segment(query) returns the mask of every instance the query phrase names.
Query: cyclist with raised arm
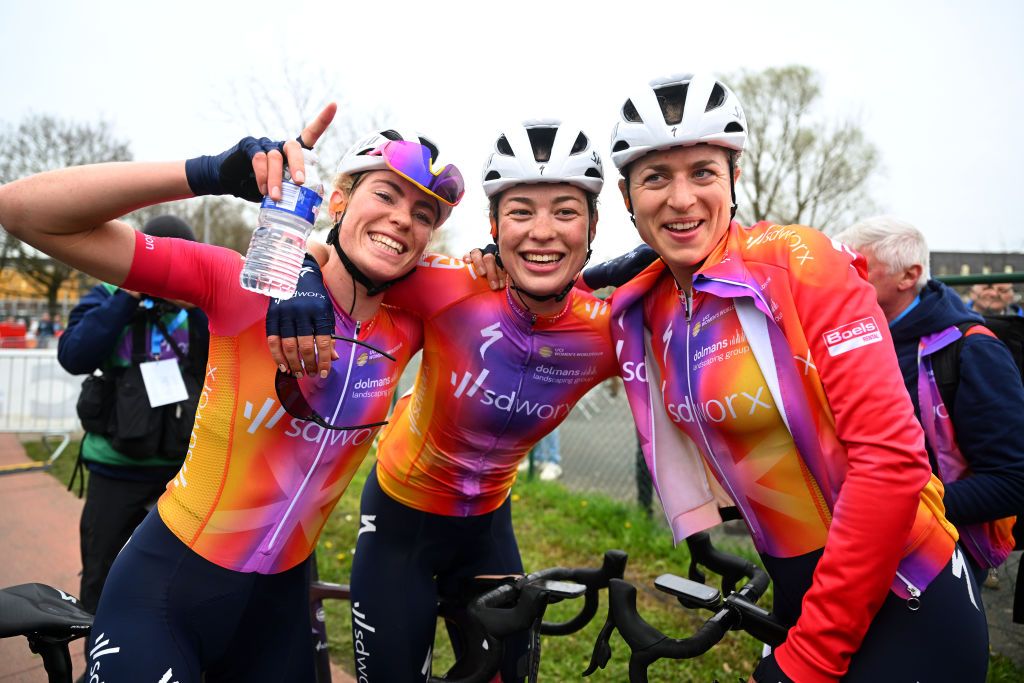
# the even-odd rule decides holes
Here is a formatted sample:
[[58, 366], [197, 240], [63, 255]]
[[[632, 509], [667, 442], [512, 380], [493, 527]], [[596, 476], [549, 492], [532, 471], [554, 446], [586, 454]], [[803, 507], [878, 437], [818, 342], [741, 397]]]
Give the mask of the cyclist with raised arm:
[[744, 518], [774, 584], [775, 611], [790, 627], [786, 641], [756, 667], [754, 681], [836, 681], [929, 680], [984, 681], [987, 662], [987, 629], [975, 583], [943, 512], [941, 483], [931, 475], [921, 431], [904, 388], [888, 330], [859, 256], [811, 228], [761, 223], [747, 229], [734, 222], [735, 189], [747, 128], [740, 101], [724, 84], [709, 77], [684, 75], [655, 80], [624, 101], [612, 137], [612, 160], [621, 173], [621, 194], [642, 238], [662, 258], [616, 292], [612, 310], [625, 384], [648, 465], [677, 541], [721, 521], [719, 508], [734, 504]]
[[[391, 394], [406, 361], [421, 343], [421, 325], [410, 314], [380, 305], [382, 296], [349, 277], [341, 260], [333, 254], [323, 270], [334, 305], [329, 313], [340, 332], [358, 342], [342, 341], [337, 348], [346, 371], [300, 380], [276, 370], [265, 343], [266, 297], [239, 288], [240, 256], [217, 246], [143, 235], [117, 218], [139, 207], [204, 194], [231, 194], [257, 202], [265, 193], [278, 201], [284, 160], [297, 183], [305, 177], [300, 145], [311, 148], [330, 123], [337, 108], [332, 103], [292, 142], [246, 138], [221, 155], [167, 163], [117, 163], [75, 167], [22, 179], [0, 188], [0, 222], [13, 236], [101, 280], [155, 296], [192, 302], [208, 313], [211, 331], [209, 363], [186, 460], [151, 513], [119, 554], [104, 588], [87, 652], [89, 680], [110, 682], [314, 681], [308, 612], [306, 563], [328, 515], [367, 452], [389, 408]], [[436, 147], [424, 138], [405, 140], [391, 130], [392, 135], [351, 151], [347, 160], [361, 169], [361, 183], [341, 194], [346, 219], [337, 240], [350, 262], [368, 277], [383, 283], [403, 276], [414, 267], [431, 235], [462, 197], [462, 179], [454, 165], [435, 171]], [[365, 393], [363, 384], [387, 389]]]
[[[377, 463], [362, 492], [361, 519], [351, 579], [356, 667], [362, 680], [378, 683], [422, 681], [429, 672], [439, 595], [454, 591], [460, 580], [480, 574], [520, 573], [523, 569], [511, 521], [510, 494], [519, 464], [533, 445], [557, 426], [589, 389], [615, 373], [607, 304], [573, 286], [588, 257], [597, 222], [596, 197], [603, 183], [602, 163], [589, 138], [580, 129], [552, 120], [537, 120], [503, 130], [483, 171], [483, 187], [490, 201], [492, 234], [509, 276], [507, 286], [495, 291], [469, 264], [440, 255], [426, 255], [414, 278], [391, 287], [384, 302], [419, 316], [424, 328], [423, 360], [412, 392], [400, 400], [378, 446]], [[527, 647], [524, 636], [508, 645], [501, 678], [507, 683], [523, 679], [516, 665]], [[285, 319], [306, 318], [305, 304], [314, 299], [304, 297], [272, 307]], [[308, 372], [318, 360], [307, 355], [301, 360]], [[280, 360], [300, 369], [298, 357]]]

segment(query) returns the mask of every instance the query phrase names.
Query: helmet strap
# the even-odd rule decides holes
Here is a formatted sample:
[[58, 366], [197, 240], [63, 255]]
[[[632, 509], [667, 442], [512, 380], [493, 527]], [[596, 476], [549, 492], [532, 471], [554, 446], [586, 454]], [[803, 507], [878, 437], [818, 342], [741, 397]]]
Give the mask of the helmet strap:
[[[367, 291], [367, 295], [371, 297], [380, 295], [390, 287], [408, 277], [414, 272], [415, 268], [396, 278], [379, 283], [374, 282], [360, 270], [356, 264], [352, 261], [340, 246], [339, 232], [346, 212], [343, 212], [327, 237], [327, 243], [333, 246], [336, 253], [347, 271], [354, 281], [362, 285]], [[353, 292], [353, 310], [355, 299], [355, 292]]]
[[735, 161], [736, 153], [732, 151], [729, 151], [728, 158], [729, 174], [731, 197], [731, 202], [730, 221], [734, 220], [738, 207], [736, 198], [735, 177]]
[[636, 222], [630, 190], [630, 182], [628, 172], [628, 166], [624, 175], [627, 204], [627, 209], [632, 223], [636, 228]]

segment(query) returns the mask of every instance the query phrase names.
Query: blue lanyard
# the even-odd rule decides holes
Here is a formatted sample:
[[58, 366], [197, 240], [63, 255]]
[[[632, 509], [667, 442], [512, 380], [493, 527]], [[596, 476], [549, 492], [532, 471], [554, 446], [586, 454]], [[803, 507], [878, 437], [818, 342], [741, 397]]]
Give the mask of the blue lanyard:
[[[164, 339], [163, 334], [158, 327], [154, 325], [151, 329], [151, 353], [154, 358], [159, 358], [161, 354], [161, 347]], [[179, 312], [167, 327], [168, 334], [171, 335], [182, 325], [187, 318], [187, 312], [182, 308]]]

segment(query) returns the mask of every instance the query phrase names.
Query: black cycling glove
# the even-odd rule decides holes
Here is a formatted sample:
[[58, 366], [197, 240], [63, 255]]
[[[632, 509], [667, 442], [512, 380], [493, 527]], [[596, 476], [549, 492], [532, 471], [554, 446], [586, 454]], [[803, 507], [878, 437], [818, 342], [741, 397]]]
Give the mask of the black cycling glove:
[[268, 308], [266, 318], [266, 332], [268, 336], [279, 336], [283, 338], [314, 335], [332, 335], [335, 328], [334, 309], [323, 281], [319, 265], [312, 255], [306, 254], [299, 277], [295, 294], [288, 300], [272, 299]]
[[621, 286], [641, 272], [658, 257], [657, 253], [644, 243], [629, 252], [613, 259], [590, 267], [584, 270], [582, 276], [585, 284], [593, 291], [607, 286]]
[[495, 258], [496, 265], [500, 268], [504, 268], [497, 244], [491, 243], [480, 249], [483, 255], [492, 254]]
[[257, 153], [275, 150], [283, 152], [284, 141], [273, 141], [267, 138], [244, 137], [231, 148], [215, 156], [202, 156], [187, 160], [185, 165], [186, 179], [195, 196], [228, 194], [254, 202], [262, 201], [263, 196], [258, 187], [252, 167], [252, 159]]

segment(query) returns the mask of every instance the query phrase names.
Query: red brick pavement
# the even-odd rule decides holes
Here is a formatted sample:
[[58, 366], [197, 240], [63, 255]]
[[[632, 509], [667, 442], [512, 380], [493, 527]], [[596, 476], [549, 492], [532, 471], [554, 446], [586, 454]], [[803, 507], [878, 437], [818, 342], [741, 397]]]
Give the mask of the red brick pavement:
[[[74, 594], [78, 593], [80, 564], [78, 541], [78, 524], [83, 502], [66, 491], [62, 485], [46, 472], [33, 471], [0, 476], [0, 587], [32, 582], [46, 583]], [[46, 680], [40, 658], [31, 654], [24, 638], [0, 639], [0, 680], [4, 683], [32, 683]], [[29, 461], [16, 435], [0, 433], [0, 465], [22, 464]], [[76, 677], [84, 668], [84, 661], [81, 654], [83, 639], [73, 642], [72, 649]]]
[[[53, 477], [41, 470], [0, 476], [0, 587], [30, 582], [46, 583], [74, 594], [78, 592], [80, 564], [78, 526], [83, 502], [70, 493]], [[39, 657], [31, 654], [24, 638], [0, 639], [0, 683], [37, 683], [47, 680]], [[0, 466], [30, 462], [16, 435], [0, 433]], [[83, 638], [71, 644], [76, 678], [84, 668], [82, 653]], [[334, 683], [354, 683], [354, 679], [336, 667], [332, 667]]]

